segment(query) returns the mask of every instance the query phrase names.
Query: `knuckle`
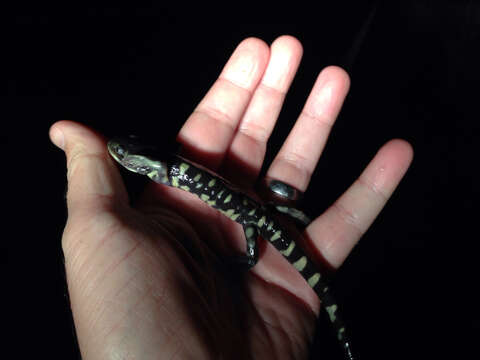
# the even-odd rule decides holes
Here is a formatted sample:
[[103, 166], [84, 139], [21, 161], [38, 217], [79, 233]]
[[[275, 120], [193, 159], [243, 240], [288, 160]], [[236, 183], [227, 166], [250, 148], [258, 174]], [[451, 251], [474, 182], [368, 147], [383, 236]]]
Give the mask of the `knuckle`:
[[259, 124], [252, 122], [248, 122], [244, 124], [242, 124], [239, 128], [239, 132], [251, 139], [256, 143], [261, 144], [263, 144], [267, 142], [269, 135], [269, 131], [263, 126]]
[[288, 155], [282, 156], [280, 160], [287, 164], [288, 166], [292, 167], [299, 176], [303, 179], [308, 182], [312, 174], [312, 172], [307, 164], [308, 164], [308, 160], [305, 156], [300, 154], [296, 152], [289, 152]]
[[386, 202], [388, 198], [388, 196], [373, 182], [364, 176], [360, 176], [357, 180], [357, 182], [360, 186], [365, 188], [372, 194], [380, 198], [381, 198], [382, 201]]
[[355, 212], [349, 209], [345, 206], [339, 201], [337, 201], [333, 204], [333, 208], [337, 215], [341, 220], [344, 223], [351, 227], [361, 236], [365, 231], [360, 225], [360, 219], [359, 215]]

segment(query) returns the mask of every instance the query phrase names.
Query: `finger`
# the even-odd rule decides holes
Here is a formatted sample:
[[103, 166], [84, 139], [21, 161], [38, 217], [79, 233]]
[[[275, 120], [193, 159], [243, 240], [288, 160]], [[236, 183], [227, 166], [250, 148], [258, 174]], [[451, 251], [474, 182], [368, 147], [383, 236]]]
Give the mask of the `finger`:
[[267, 142], [275, 125], [287, 92], [291, 84], [299, 65], [303, 51], [301, 44], [298, 40], [290, 36], [281, 36], [272, 43], [270, 51], [270, 58], [265, 72], [253, 95], [249, 105], [238, 127], [228, 153], [224, 170], [227, 174], [234, 173], [240, 168], [253, 169], [249, 179], [243, 178], [244, 182], [253, 182], [258, 175], [264, 159]]
[[128, 204], [128, 197], [119, 173], [107, 152], [105, 142], [97, 133], [82, 125], [69, 121], [60, 121], [51, 126], [49, 134], [52, 142], [64, 150], [67, 158], [67, 177], [68, 183], [67, 202], [69, 217], [79, 212], [88, 213], [92, 215], [98, 211], [110, 209], [119, 204]]
[[331, 129], [338, 115], [349, 88], [350, 82], [348, 74], [340, 68], [332, 66], [326, 68], [320, 73], [308, 99], [300, 115], [288, 137], [267, 172], [267, 177], [280, 180], [300, 190], [305, 191], [324, 147]]
[[407, 170], [413, 158], [413, 151], [410, 145], [402, 140], [392, 140], [382, 147], [361, 175], [341, 197], [323, 214], [307, 227], [307, 233], [325, 260], [336, 269], [340, 266], [358, 241], [370, 226], [392, 194]]
[[[183, 145], [186, 156], [207, 166], [213, 170], [217, 169], [223, 158], [237, 128], [239, 122], [264, 71], [268, 60], [269, 52], [268, 46], [260, 39], [250, 38], [241, 42], [228, 61], [219, 77], [179, 132], [178, 141]], [[201, 154], [210, 154], [206, 156]]]

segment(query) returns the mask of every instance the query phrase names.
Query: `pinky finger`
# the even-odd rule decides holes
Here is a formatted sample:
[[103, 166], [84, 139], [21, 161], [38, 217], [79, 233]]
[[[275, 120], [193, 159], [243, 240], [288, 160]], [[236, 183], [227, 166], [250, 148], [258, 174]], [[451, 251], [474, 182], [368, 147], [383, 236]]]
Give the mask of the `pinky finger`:
[[381, 211], [406, 172], [413, 158], [413, 151], [410, 144], [402, 140], [392, 140], [382, 147], [361, 175], [339, 199], [323, 214], [307, 227], [307, 233], [322, 256], [332, 267], [337, 268], [341, 265], [352, 249], [369, 227]]

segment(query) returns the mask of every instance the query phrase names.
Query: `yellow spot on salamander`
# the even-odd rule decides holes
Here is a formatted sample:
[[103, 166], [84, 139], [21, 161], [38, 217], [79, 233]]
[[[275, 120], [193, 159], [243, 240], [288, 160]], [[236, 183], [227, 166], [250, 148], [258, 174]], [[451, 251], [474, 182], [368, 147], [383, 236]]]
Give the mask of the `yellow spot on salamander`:
[[264, 216], [262, 216], [260, 220], [258, 222], [258, 227], [262, 227], [264, 224], [266, 220], [266, 217]]
[[202, 173], [198, 173], [194, 178], [193, 180], [196, 182], [198, 182], [200, 179], [202, 175], [200, 174]]
[[149, 178], [154, 179], [158, 176], [158, 171], [156, 170], [154, 170], [147, 174], [147, 175]]
[[204, 185], [201, 183], [197, 183], [195, 187], [198, 189], [202, 187]]
[[332, 322], [334, 322], [336, 319], [336, 314], [337, 306], [338, 305], [334, 304], [330, 306], [325, 307], [331, 321]]
[[307, 263], [307, 259], [306, 256], [302, 256], [300, 259], [293, 263], [293, 265], [299, 272], [303, 271]]
[[249, 227], [245, 230], [245, 234], [247, 238], [251, 238], [253, 236], [254, 232], [253, 228]]
[[217, 198], [220, 199], [224, 192], [224, 190], [222, 190], [217, 194]]
[[216, 200], [214, 199], [215, 200], [210, 200], [210, 196], [206, 194], [202, 194], [199, 196], [201, 200], [205, 202], [209, 205], [212, 206], [216, 205]]
[[179, 185], [178, 178], [174, 176], [172, 179], [172, 186], [177, 187], [178, 189]]
[[231, 219], [235, 221], [240, 215], [241, 214], [235, 214], [235, 210], [233, 209], [232, 209], [225, 210], [220, 210], [222, 213]]
[[185, 185], [181, 185], [183, 186], [180, 186], [180, 189], [187, 191], [190, 191], [190, 187]]
[[272, 242], [278, 240], [280, 237], [281, 239], [281, 230], [277, 231], [276, 231], [274, 235], [270, 238], [270, 242], [271, 240]]
[[224, 203], [226, 203], [230, 202], [230, 201], [232, 197], [232, 195], [230, 194], [225, 198]]
[[225, 210], [218, 209], [220, 212], [229, 218], [235, 221], [240, 215], [241, 214], [235, 214], [234, 211], [235, 211], [234, 209], [230, 209], [225, 211]]
[[181, 175], [184, 175], [186, 171], [187, 171], [190, 166], [189, 164], [185, 163], [181, 163], [179, 166], [179, 170]]
[[307, 282], [308, 282], [309, 286], [313, 288], [318, 282], [321, 276], [320, 273], [315, 273], [309, 278]]
[[222, 210], [220, 209], [218, 210], [226, 216], [230, 218], [231, 218], [234, 213], [234, 209]]
[[213, 187], [215, 185], [216, 181], [216, 179], [213, 179], [209, 181], [208, 185], [209, 187]]
[[253, 215], [255, 214], [256, 210], [256, 208], [253, 208], [253, 209], [249, 211], [248, 215], [252, 216]]
[[284, 255], [286, 257], [290, 256], [292, 252], [296, 245], [294, 241], [291, 241], [290, 244], [286, 250], [280, 251], [282, 255]]
[[267, 230], [271, 230], [274, 224], [274, 223], [275, 222], [271, 221], [268, 226], [267, 229]]

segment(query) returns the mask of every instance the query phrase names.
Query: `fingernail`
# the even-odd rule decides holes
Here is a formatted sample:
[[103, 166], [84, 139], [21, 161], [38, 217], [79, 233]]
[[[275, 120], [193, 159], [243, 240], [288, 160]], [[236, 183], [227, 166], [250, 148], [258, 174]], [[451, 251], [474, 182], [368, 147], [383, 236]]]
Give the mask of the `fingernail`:
[[62, 131], [55, 127], [50, 130], [50, 137], [52, 142], [58, 147], [63, 150], [64, 150], [64, 135]]

